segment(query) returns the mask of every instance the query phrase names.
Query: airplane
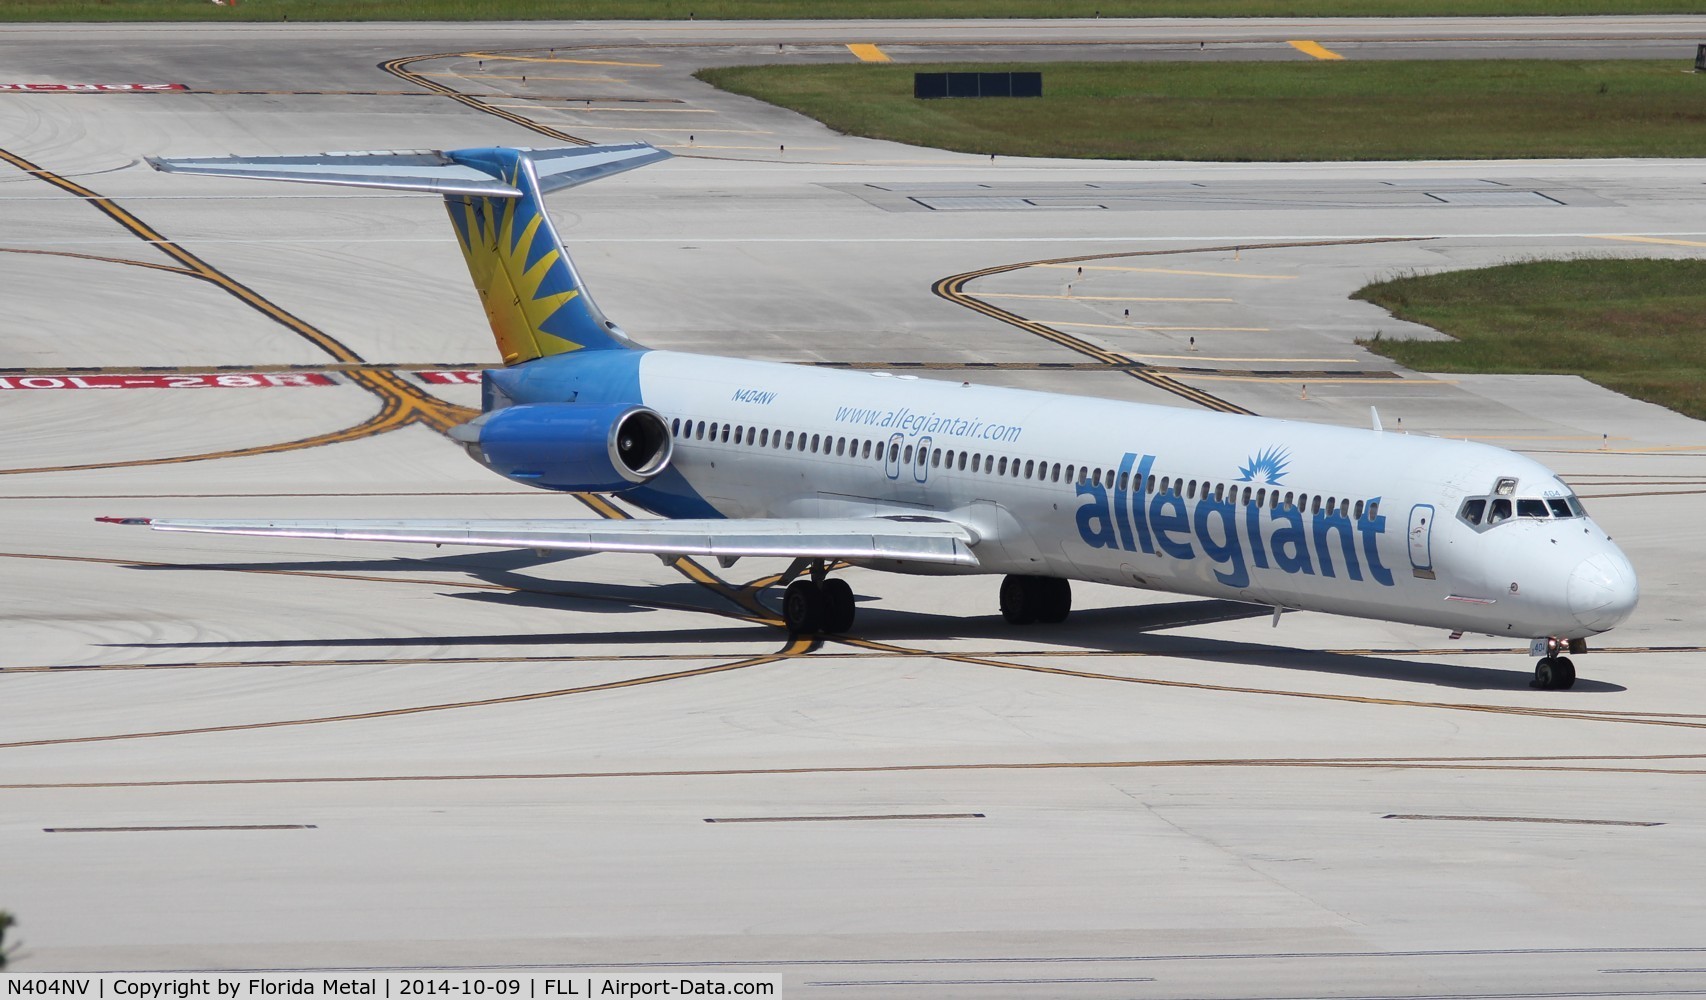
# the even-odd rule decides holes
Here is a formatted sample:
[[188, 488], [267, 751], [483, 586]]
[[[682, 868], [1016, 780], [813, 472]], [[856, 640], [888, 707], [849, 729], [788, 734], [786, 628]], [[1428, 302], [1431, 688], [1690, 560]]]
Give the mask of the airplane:
[[1001, 574], [1000, 612], [1012, 625], [1059, 624], [1070, 616], [1072, 580], [1255, 604], [1281, 611], [1304, 610], [1530, 640], [1535, 688], [1569, 689], [1587, 639], [1626, 621], [1639, 597], [1635, 569], [1568, 486], [1536, 460], [1485, 444], [1382, 431], [1377, 413], [1365, 429], [924, 379], [881, 371], [851, 372], [643, 348], [595, 306], [544, 208], [545, 194], [669, 158], [667, 152], [639, 143], [543, 149], [505, 147], [281, 157], [149, 158], [158, 171], [431, 192], [442, 196], [503, 361], [483, 374], [482, 415], [450, 432], [476, 462], [512, 481], [548, 490], [616, 495], [659, 519], [469, 520], [207, 520], [102, 518], [165, 531], [714, 557], [726, 567], [743, 557], [790, 557], [780, 616], [793, 634], [845, 634], [855, 623], [855, 595], [845, 579], [828, 575], [843, 565], [912, 574]]

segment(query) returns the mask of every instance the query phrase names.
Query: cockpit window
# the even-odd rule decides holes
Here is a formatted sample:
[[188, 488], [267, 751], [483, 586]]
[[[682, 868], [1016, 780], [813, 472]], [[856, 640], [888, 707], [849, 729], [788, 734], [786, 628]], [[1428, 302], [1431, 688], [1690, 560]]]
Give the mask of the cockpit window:
[[1563, 518], [1571, 517], [1572, 513], [1568, 504], [1563, 498], [1550, 498], [1546, 501], [1554, 517]]
[[1485, 498], [1472, 498], [1465, 501], [1460, 516], [1471, 525], [1480, 525], [1484, 514], [1487, 502]]
[[1580, 501], [1575, 495], [1572, 494], [1565, 498], [1570, 508], [1573, 512], [1575, 516], [1582, 517], [1588, 516], [1585, 508]]
[[1512, 507], [1511, 500], [1506, 497], [1497, 497], [1493, 499], [1487, 520], [1487, 524], [1497, 524], [1509, 519], [1512, 514]]
[[1546, 503], [1541, 499], [1523, 498], [1517, 501], [1517, 512], [1519, 517], [1544, 519], [1549, 516]]

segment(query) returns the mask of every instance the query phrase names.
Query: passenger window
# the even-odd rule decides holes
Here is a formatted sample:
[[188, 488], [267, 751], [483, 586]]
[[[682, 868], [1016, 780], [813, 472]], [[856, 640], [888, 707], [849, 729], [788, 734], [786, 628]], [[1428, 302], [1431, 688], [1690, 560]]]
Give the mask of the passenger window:
[[960, 471], [965, 471], [967, 467], [967, 454], [964, 452], [960, 452], [958, 457], [957, 468]]
[[1568, 504], [1561, 498], [1548, 498], [1547, 503], [1553, 516], [1559, 518], [1567, 518], [1572, 516]]
[[1217, 502], [1224, 500], [1224, 484], [1220, 484], [1216, 483], [1214, 491], [1214, 497]]
[[1256, 496], [1256, 506], [1261, 507], [1266, 506], [1267, 495], [1266, 494], [1265, 488], [1258, 490]]
[[1197, 482], [1194, 480], [1190, 480], [1186, 488], [1186, 499], [1195, 499]]
[[1116, 474], [1114, 470], [1110, 469], [1104, 473], [1104, 483], [1105, 487], [1110, 489], [1114, 486]]
[[1354, 509], [1354, 520], [1361, 521], [1363, 516], [1364, 504], [1362, 500], [1358, 500], [1355, 504]]
[[1129, 473], [1120, 473], [1118, 480], [1118, 489], [1125, 490], [1129, 487], [1129, 481], [1130, 477]]
[[737, 425], [734, 435], [734, 443], [738, 445], [743, 443], [744, 430], [745, 430], [743, 425]]
[[931, 454], [931, 467], [934, 468], [940, 467], [942, 454], [941, 449], [934, 449]]
[[1522, 498], [1517, 501], [1517, 512], [1519, 517], [1529, 518], [1544, 519], [1549, 516], [1547, 506], [1543, 500], [1530, 498]]
[[694, 435], [695, 439], [704, 439], [706, 428], [706, 423], [703, 421], [698, 421], [695, 426], [695, 431]]
[[[1290, 490], [1284, 496], [1283, 506], [1287, 509], [1291, 509], [1293, 505], [1294, 495]], [[1278, 495], [1277, 490], [1276, 492], [1276, 498]]]
[[862, 446], [862, 458], [867, 459], [871, 458], [872, 448], [872, 441], [865, 441]]
[[1243, 506], [1249, 506], [1252, 501], [1252, 491], [1250, 487], [1244, 487], [1242, 494], [1242, 502]]
[[1060, 463], [1054, 463], [1052, 469], [1052, 481], [1056, 482], [1060, 482], [1062, 478], [1062, 467]]
[[913, 461], [914, 453], [914, 447], [911, 445], [907, 445], [904, 450], [902, 461], [906, 464], [910, 465]]
[[810, 450], [813, 454], [819, 452], [820, 440], [820, 435], [816, 434], [812, 434], [810, 441]]
[[681, 424], [681, 420], [678, 418], [673, 418], [671, 426], [671, 432], [672, 436], [679, 436]]
[[1512, 513], [1511, 500], [1506, 497], [1497, 497], [1492, 501], [1490, 513], [1487, 518], [1487, 524], [1497, 524], [1510, 518]]
[[1066, 466], [1065, 473], [1066, 480], [1069, 482], [1075, 482], [1075, 472], [1077, 471], [1075, 466], [1070, 464]]
[[973, 454], [971, 461], [971, 472], [976, 473], [981, 471], [981, 454]]
[[1315, 495], [1309, 499], [1311, 500], [1313, 506], [1309, 509], [1312, 514], [1319, 514], [1321, 502], [1319, 495]]
[[785, 446], [786, 450], [793, 450], [794, 446], [795, 432], [789, 431], [786, 436], [786, 442]]
[[1371, 520], [1378, 516], [1379, 501], [1378, 500], [1370, 502], [1367, 508], [1367, 517]]
[[888, 451], [888, 460], [892, 462], [898, 460], [900, 456], [900, 444], [891, 442]]
[[1034, 460], [1025, 460], [1023, 477], [1029, 479], [1033, 478], [1033, 473], [1035, 468], [1035, 464]]
[[1469, 524], [1476, 526], [1480, 525], [1486, 506], [1486, 498], [1473, 498], [1465, 501], [1459, 516]]

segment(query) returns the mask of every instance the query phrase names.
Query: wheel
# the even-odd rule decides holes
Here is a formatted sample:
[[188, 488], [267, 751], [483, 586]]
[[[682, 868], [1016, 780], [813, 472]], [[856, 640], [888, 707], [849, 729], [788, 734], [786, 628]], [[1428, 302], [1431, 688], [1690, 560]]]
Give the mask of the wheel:
[[1031, 582], [1032, 578], [1011, 575], [1004, 578], [1000, 591], [1000, 607], [1002, 615], [1009, 624], [1018, 625], [1027, 625], [1035, 623], [1038, 619], [1039, 605]]
[[1562, 690], [1571, 688], [1577, 679], [1572, 661], [1564, 657], [1548, 657], [1539, 660], [1536, 666], [1533, 686], [1540, 689], [1551, 690]]
[[1036, 588], [1042, 599], [1037, 621], [1047, 624], [1058, 624], [1065, 621], [1071, 610], [1071, 589], [1069, 580], [1058, 578], [1033, 578]]
[[783, 618], [790, 632], [796, 634], [809, 634], [821, 631], [824, 615], [824, 597], [821, 589], [810, 580], [795, 580], [785, 591], [783, 603]]
[[845, 580], [834, 578], [825, 580], [821, 586], [822, 612], [821, 630], [827, 633], [838, 634], [846, 633], [852, 628], [856, 613], [855, 597], [850, 586]]

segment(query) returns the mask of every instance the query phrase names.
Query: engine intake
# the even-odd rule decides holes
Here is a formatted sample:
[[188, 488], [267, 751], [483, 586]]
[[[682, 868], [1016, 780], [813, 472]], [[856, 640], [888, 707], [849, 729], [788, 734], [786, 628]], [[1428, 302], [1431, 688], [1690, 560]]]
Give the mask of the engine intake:
[[543, 488], [579, 492], [617, 493], [647, 482], [667, 468], [673, 453], [673, 440], [664, 417], [650, 408], [629, 404], [541, 403], [515, 405], [491, 412], [453, 430], [450, 435], [464, 445], [477, 462], [507, 478]]

